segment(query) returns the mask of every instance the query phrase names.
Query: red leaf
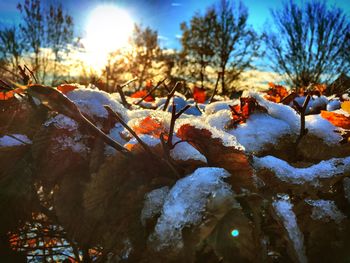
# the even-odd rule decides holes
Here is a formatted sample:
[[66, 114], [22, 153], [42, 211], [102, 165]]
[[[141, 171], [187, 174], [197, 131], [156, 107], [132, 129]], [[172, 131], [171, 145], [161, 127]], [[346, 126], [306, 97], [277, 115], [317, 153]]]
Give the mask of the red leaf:
[[201, 88], [195, 86], [193, 92], [193, 96], [194, 100], [198, 103], [204, 103], [206, 100], [206, 93], [205, 89]]
[[266, 112], [266, 109], [258, 104], [254, 98], [253, 98], [247, 97], [249, 98], [240, 98], [240, 103], [239, 105], [229, 106], [231, 110], [232, 114], [232, 121], [230, 125], [229, 126], [233, 128], [236, 128], [238, 124], [241, 124], [246, 122], [246, 121], [253, 112]]
[[[142, 98], [147, 95], [148, 91], [147, 93], [147, 90], [142, 90], [138, 91], [132, 94], [131, 97], [134, 98]], [[149, 102], [155, 101], [154, 100], [154, 98], [150, 95], [148, 95], [144, 100], [144, 101]]]
[[185, 124], [178, 129], [177, 134], [178, 137], [189, 142], [207, 158], [209, 167], [210, 166], [222, 167], [231, 173], [229, 180], [231, 184], [236, 191], [240, 191], [242, 187], [248, 189], [253, 189], [252, 172], [248, 159], [244, 152], [237, 148], [224, 146], [221, 139], [212, 137], [212, 133], [206, 129], [200, 129], [190, 125], [191, 124]]
[[67, 84], [61, 84], [63, 85], [59, 85], [57, 88], [57, 90], [61, 91], [63, 94], [67, 94], [67, 93], [76, 89], [78, 87], [73, 85]]

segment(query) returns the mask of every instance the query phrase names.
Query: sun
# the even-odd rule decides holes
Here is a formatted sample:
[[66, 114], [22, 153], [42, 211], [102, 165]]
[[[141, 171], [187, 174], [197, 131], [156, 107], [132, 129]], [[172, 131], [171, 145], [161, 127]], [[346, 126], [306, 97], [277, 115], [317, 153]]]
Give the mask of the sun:
[[86, 35], [82, 41], [86, 50], [86, 62], [92, 67], [98, 71], [106, 64], [108, 54], [127, 45], [128, 44], [128, 40], [132, 33], [134, 27], [134, 23], [127, 11], [120, 8], [114, 5], [101, 5], [93, 9], [88, 18], [85, 29]]

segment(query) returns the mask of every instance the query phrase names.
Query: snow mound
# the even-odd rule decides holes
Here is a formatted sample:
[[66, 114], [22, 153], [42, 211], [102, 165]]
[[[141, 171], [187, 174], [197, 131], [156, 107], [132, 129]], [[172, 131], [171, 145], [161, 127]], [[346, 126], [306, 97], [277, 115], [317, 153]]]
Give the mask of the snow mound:
[[125, 108], [115, 99], [115, 97], [103, 91], [95, 89], [87, 88], [82, 89], [76, 89], [67, 93], [67, 97], [73, 101], [79, 108], [82, 112], [88, 115], [103, 118], [108, 118], [108, 113], [104, 106], [105, 105], [109, 106], [116, 112], [121, 115], [124, 120], [127, 120], [127, 112]]
[[[205, 156], [203, 155], [195, 148], [192, 145], [185, 141], [182, 142], [178, 143], [177, 143], [174, 148], [170, 152], [170, 156], [175, 160], [180, 160], [184, 161], [191, 160], [196, 160], [207, 164], [207, 160]], [[178, 137], [174, 136], [173, 140], [173, 144], [181, 140]]]
[[311, 218], [314, 220], [321, 220], [325, 222], [329, 222], [331, 220], [330, 219], [335, 221], [335, 222], [339, 224], [342, 220], [346, 218], [346, 216], [339, 210], [334, 201], [326, 200], [317, 200], [307, 199], [304, 201], [308, 204], [313, 207], [312, 210]]
[[187, 226], [194, 226], [200, 224], [204, 215], [206, 205], [209, 199], [217, 199], [223, 198], [226, 196], [232, 196], [233, 193], [230, 186], [222, 180], [230, 175], [226, 170], [221, 168], [206, 167], [204, 168], [199, 168], [192, 174], [177, 181], [177, 182], [172, 188], [166, 198], [162, 209], [162, 213], [156, 224], [154, 233], [150, 237], [150, 241], [156, 243], [155, 249], [160, 250], [166, 248], [180, 249], [183, 247], [182, 236], [182, 229]]
[[230, 108], [229, 106], [237, 105], [239, 104], [239, 100], [232, 100], [228, 101], [219, 101], [211, 103], [207, 105], [206, 104], [205, 110], [205, 114], [208, 115], [216, 113], [223, 110], [230, 110]]
[[272, 144], [276, 145], [279, 139], [286, 135], [290, 134], [290, 129], [289, 125], [285, 122], [262, 113], [257, 113], [250, 116], [246, 123], [240, 125], [235, 129], [230, 130], [229, 133], [235, 136], [240, 144], [242, 144], [248, 152], [258, 152], [263, 150], [267, 144]]
[[338, 133], [337, 133], [333, 131], [341, 130], [335, 126], [327, 120], [323, 118], [319, 115], [309, 115], [305, 117], [306, 128], [308, 129], [308, 133], [311, 134], [315, 135], [317, 137], [322, 138], [324, 142], [330, 145], [333, 144], [338, 144], [342, 140], [342, 136]]
[[226, 132], [219, 130], [205, 122], [206, 121], [201, 118], [191, 119], [187, 118], [177, 119], [175, 126], [175, 131], [176, 131], [183, 125], [188, 124], [195, 127], [199, 129], [205, 129], [211, 132], [213, 138], [217, 138], [221, 140], [224, 146], [229, 147], [235, 147], [236, 149], [243, 150], [244, 152], [244, 147], [237, 141], [236, 137]]
[[310, 183], [311, 185], [318, 186], [320, 185], [320, 179], [330, 178], [343, 175], [346, 172], [350, 172], [350, 157], [342, 158], [333, 158], [328, 160], [322, 161], [319, 163], [306, 168], [296, 168], [292, 166], [285, 161], [277, 158], [273, 156], [266, 156], [260, 158], [254, 157], [253, 165], [255, 169], [266, 169], [270, 170], [275, 173], [278, 178], [283, 181], [295, 184], [302, 184], [306, 182]]
[[18, 134], [13, 134], [10, 136], [6, 135], [2, 137], [0, 137], [0, 147], [10, 147], [23, 145], [28, 144], [32, 144], [32, 142], [26, 135]]
[[282, 221], [284, 226], [288, 233], [289, 237], [292, 242], [297, 255], [300, 263], [304, 263], [308, 262], [307, 261], [304, 246], [304, 237], [298, 226], [296, 216], [292, 209], [293, 207], [289, 199], [289, 195], [280, 195], [279, 199], [273, 202], [272, 204], [277, 215]]
[[158, 214], [160, 214], [165, 200], [169, 192], [169, 188], [168, 186], [164, 186], [164, 187], [159, 188], [152, 191], [146, 194], [143, 208], [141, 212], [141, 221], [144, 226], [145, 226], [147, 220], [152, 218]]
[[286, 105], [274, 103], [263, 98], [261, 94], [252, 92], [248, 94], [256, 99], [260, 106], [262, 106], [267, 109], [268, 113], [268, 114], [277, 119], [279, 119], [287, 123], [290, 127], [292, 132], [295, 133], [299, 133], [300, 127], [300, 117], [294, 109]]

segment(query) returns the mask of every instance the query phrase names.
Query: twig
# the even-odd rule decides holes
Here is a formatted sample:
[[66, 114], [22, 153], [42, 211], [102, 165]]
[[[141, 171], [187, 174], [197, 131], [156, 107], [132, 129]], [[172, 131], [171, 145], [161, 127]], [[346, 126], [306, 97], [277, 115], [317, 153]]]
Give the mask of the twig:
[[116, 88], [119, 94], [122, 101], [122, 103], [126, 108], [130, 108], [131, 105], [128, 103], [125, 97], [125, 95], [123, 91], [121, 86], [119, 85], [117, 85]]
[[144, 142], [141, 139], [127, 124], [117, 113], [112, 110], [110, 106], [106, 105], [104, 105], [104, 108], [114, 117], [120, 122], [120, 124], [128, 130], [140, 144], [144, 149], [144, 150], [152, 156], [154, 155], [149, 146]]
[[175, 125], [176, 120], [189, 108], [192, 106], [188, 105], [187, 105], [183, 108], [177, 113], [176, 112], [176, 106], [173, 101], [172, 108], [172, 114], [171, 118], [169, 131], [168, 135], [167, 146], [169, 149], [170, 150], [174, 148], [174, 146], [172, 142]]
[[4, 81], [0, 79], [1, 88], [6, 89], [4, 90], [10, 91], [14, 89], [8, 84]]
[[170, 100], [174, 95], [174, 94], [179, 87], [180, 87], [181, 83], [179, 82], [177, 82], [172, 90], [168, 93], [166, 102], [165, 103], [163, 109], [163, 111], [167, 111], [166, 110], [170, 102]]
[[138, 79], [137, 77], [134, 78], [119, 86], [122, 88], [126, 87], [127, 86]]
[[165, 77], [164, 79], [158, 82], [156, 86], [155, 86], [144, 96], [136, 103], [135, 104], [135, 105], [139, 105], [140, 103], [154, 92], [166, 79]]
[[[163, 161], [168, 165], [178, 180], [180, 177], [180, 175], [172, 163], [170, 157], [170, 149], [165, 141], [163, 132], [160, 135], [160, 139], [164, 155]], [[168, 141], [166, 142], [169, 142], [169, 138]]]
[[304, 102], [302, 106], [300, 106], [294, 99], [293, 102], [294, 106], [296, 107], [297, 111], [300, 115], [301, 123], [300, 129], [300, 133], [298, 138], [296, 142], [297, 146], [298, 145], [304, 135], [306, 135], [308, 131], [305, 127], [305, 120], [306, 110], [309, 102], [311, 98], [312, 97], [308, 94], [306, 97]]
[[38, 83], [37, 79], [33, 71], [28, 68], [27, 65], [24, 65], [25, 69], [27, 69], [35, 81], [37, 83]]
[[221, 73], [219, 72], [218, 71], [218, 76], [216, 82], [214, 90], [209, 100], [209, 104], [212, 103], [213, 100], [215, 95], [216, 95], [219, 81]]

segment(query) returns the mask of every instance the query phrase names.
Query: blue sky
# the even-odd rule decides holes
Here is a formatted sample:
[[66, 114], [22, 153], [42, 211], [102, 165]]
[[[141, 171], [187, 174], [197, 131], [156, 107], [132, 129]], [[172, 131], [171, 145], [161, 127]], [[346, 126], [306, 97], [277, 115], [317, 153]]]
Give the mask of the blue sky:
[[[184, 21], [189, 21], [192, 15], [197, 11], [204, 12], [206, 8], [219, 2], [219, 0], [142, 0], [77, 0], [47, 0], [42, 3], [61, 2], [66, 10], [74, 17], [77, 32], [80, 36], [84, 36], [84, 28], [87, 21], [88, 15], [95, 7], [101, 4], [112, 3], [125, 9], [130, 14], [134, 21], [153, 28], [157, 30], [159, 34], [162, 46], [173, 48], [179, 48], [179, 42], [175, 36], [181, 33], [179, 25]], [[270, 16], [270, 8], [277, 8], [283, 4], [281, 0], [260, 1], [254, 0], [243, 0], [242, 2], [248, 7], [249, 13], [249, 22], [258, 32], [262, 29], [265, 22]], [[0, 0], [0, 23], [6, 25], [13, 24], [17, 24], [20, 18], [19, 14], [16, 8], [18, 1], [14, 0]], [[335, 4], [339, 7], [343, 8], [346, 13], [350, 16], [350, 0], [330, 0], [326, 1], [331, 5]]]

